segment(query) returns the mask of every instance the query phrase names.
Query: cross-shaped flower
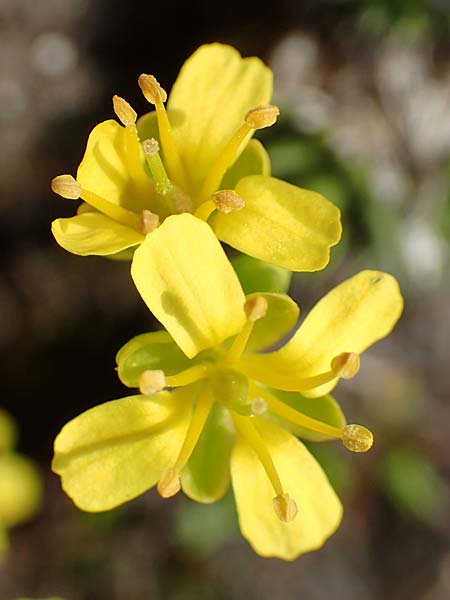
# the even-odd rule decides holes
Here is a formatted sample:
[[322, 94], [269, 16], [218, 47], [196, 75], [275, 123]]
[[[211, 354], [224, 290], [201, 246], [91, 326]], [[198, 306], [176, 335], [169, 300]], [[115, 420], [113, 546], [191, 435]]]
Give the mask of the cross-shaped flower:
[[337, 403], [327, 395], [341, 377], [350, 378], [359, 370], [359, 353], [390, 332], [402, 311], [402, 299], [395, 279], [386, 273], [365, 270], [334, 289], [319, 302], [289, 341], [278, 350], [262, 353], [295, 326], [300, 311], [295, 303], [286, 295], [268, 293], [245, 296], [237, 277], [210, 227], [190, 214], [169, 217], [135, 252], [131, 273], [144, 302], [168, 330], [140, 335], [124, 346], [117, 355], [119, 377], [130, 387], [140, 387], [141, 395], [116, 400], [91, 409], [67, 424], [56, 438], [53, 469], [62, 476], [63, 488], [80, 508], [90, 511], [105, 511], [133, 498], [157, 484], [161, 496], [170, 497], [181, 489], [198, 502], [212, 502], [223, 496], [232, 480], [242, 533], [260, 555], [290, 559], [322, 545], [338, 526], [343, 509], [322, 470], [296, 435], [312, 439], [341, 439], [346, 447], [357, 452], [369, 450], [373, 435], [361, 425], [347, 425]]
[[144, 74], [139, 77], [139, 84], [146, 98], [157, 109], [137, 121], [135, 111], [125, 100], [115, 95], [113, 100], [115, 112], [120, 122], [109, 120], [96, 125], [90, 135], [84, 157], [79, 167], [76, 181], [71, 175], [60, 175], [52, 181], [52, 189], [63, 197], [83, 200], [76, 216], [54, 220], [52, 227], [53, 234], [60, 245], [71, 252], [82, 255], [111, 255], [136, 248], [168, 215], [190, 212], [209, 223], [219, 239], [244, 253], [293, 271], [315, 271], [328, 264], [330, 247], [339, 241], [341, 233], [339, 210], [319, 194], [292, 185], [270, 176], [270, 160], [261, 143], [251, 138], [255, 131], [274, 124], [279, 113], [278, 107], [268, 104], [272, 91], [272, 73], [258, 58], [242, 58], [233, 47], [212, 43], [199, 48], [185, 63], [171, 92], [166, 112], [164, 104], [168, 95], [153, 76]]

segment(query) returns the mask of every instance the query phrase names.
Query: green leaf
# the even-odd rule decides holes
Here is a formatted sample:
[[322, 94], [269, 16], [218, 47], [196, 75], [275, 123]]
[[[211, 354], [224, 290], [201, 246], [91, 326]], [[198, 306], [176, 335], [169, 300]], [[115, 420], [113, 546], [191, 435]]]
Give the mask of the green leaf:
[[448, 493], [433, 461], [419, 449], [410, 447], [399, 447], [391, 450], [380, 464], [379, 479], [382, 487], [392, 502], [400, 512], [426, 523], [435, 525], [441, 522], [445, 513], [445, 499]]

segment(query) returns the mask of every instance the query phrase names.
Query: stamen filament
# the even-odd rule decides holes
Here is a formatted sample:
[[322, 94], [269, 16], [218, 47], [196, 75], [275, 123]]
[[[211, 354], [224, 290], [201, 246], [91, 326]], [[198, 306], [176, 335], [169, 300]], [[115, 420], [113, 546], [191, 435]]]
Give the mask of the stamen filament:
[[275, 492], [276, 496], [283, 496], [284, 492], [282, 484], [270, 454], [260, 434], [252, 422], [250, 417], [243, 417], [233, 412], [231, 414], [237, 430], [251, 446], [255, 452], [265, 471]]
[[219, 187], [225, 173], [235, 160], [238, 150], [245, 139], [254, 129], [244, 122], [234, 134], [225, 146], [223, 150], [212, 166], [203, 184], [200, 194], [200, 202], [202, 203], [208, 199]]
[[178, 152], [168, 117], [164, 105], [167, 95], [154, 77], [150, 75], [142, 74], [138, 80], [139, 85], [146, 99], [155, 106], [160, 138], [167, 166], [172, 180], [185, 190], [188, 189], [186, 174]]
[[283, 402], [265, 389], [258, 387], [258, 394], [267, 401], [269, 410], [286, 420], [294, 424], [327, 436], [331, 438], [341, 439], [343, 435], [343, 431], [340, 429], [327, 424], [306, 415], [296, 410]]
[[275, 123], [280, 112], [278, 107], [274, 105], [264, 105], [251, 110], [246, 114], [244, 123], [238, 129], [226, 144], [223, 150], [210, 170], [201, 190], [200, 197], [200, 202], [206, 201], [218, 188], [227, 169], [232, 165], [243, 142], [247, 136], [255, 130], [271, 126]]
[[223, 361], [230, 364], [237, 363], [240, 359], [245, 349], [253, 329], [254, 325], [254, 321], [247, 320], [241, 332], [237, 335], [233, 341], [231, 346], [223, 356]]
[[120, 206], [115, 204], [88, 190], [81, 188], [81, 192], [80, 197], [88, 204], [118, 222], [140, 231], [140, 219], [139, 215]]
[[203, 202], [195, 211], [194, 215], [200, 219], [206, 222], [210, 216], [217, 208], [217, 206], [213, 200], [210, 199]]
[[170, 376], [166, 376], [166, 387], [180, 387], [188, 385], [196, 382], [206, 377], [208, 373], [210, 367], [206, 364], [199, 364], [182, 371], [175, 375]]
[[188, 461], [200, 437], [213, 404], [213, 397], [208, 388], [205, 386], [199, 398], [197, 405], [194, 410], [184, 441], [177, 459], [173, 467], [167, 470], [162, 476], [157, 487], [159, 493], [162, 497], [167, 498], [176, 494], [180, 489], [179, 474]]

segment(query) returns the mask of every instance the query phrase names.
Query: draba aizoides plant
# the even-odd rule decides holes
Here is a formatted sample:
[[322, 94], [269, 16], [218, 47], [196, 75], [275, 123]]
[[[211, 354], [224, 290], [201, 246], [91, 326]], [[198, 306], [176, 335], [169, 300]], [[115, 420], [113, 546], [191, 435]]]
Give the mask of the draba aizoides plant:
[[63, 488], [82, 511], [106, 511], [130, 500], [156, 485], [161, 497], [170, 498], [181, 490], [192, 499], [207, 504], [222, 498], [232, 482], [242, 534], [260, 555], [292, 560], [300, 554], [320, 547], [339, 525], [342, 507], [323, 471], [299, 439], [319, 441], [339, 438], [350, 451], [365, 452], [373, 445], [372, 433], [361, 425], [347, 424], [339, 405], [330, 394], [340, 378], [351, 378], [358, 372], [361, 352], [390, 332], [401, 314], [403, 302], [394, 277], [378, 271], [362, 271], [326, 294], [285, 344], [279, 342], [298, 324], [299, 306], [282, 289], [246, 294], [220, 242], [265, 263], [293, 271], [315, 271], [327, 266], [330, 248], [341, 239], [340, 211], [318, 193], [296, 187], [270, 176], [270, 160], [261, 143], [251, 138], [255, 130], [274, 124], [280, 110], [271, 103], [272, 73], [258, 58], [242, 58], [235, 49], [222, 44], [201, 46], [184, 64], [164, 109], [167, 94], [152, 75], [140, 75], [138, 84], [155, 111], [140, 118], [125, 100], [115, 95], [112, 106], [120, 122], [109, 120], [94, 127], [76, 177], [61, 175], [52, 180], [52, 189], [64, 197], [83, 200], [74, 217], [56, 220], [51, 227], [58, 244], [77, 255], [97, 254], [132, 259], [131, 275], [140, 296], [165, 329], [136, 336], [117, 352], [118, 375], [124, 384], [140, 393], [91, 408], [65, 425], [55, 440], [54, 471], [61, 476]]

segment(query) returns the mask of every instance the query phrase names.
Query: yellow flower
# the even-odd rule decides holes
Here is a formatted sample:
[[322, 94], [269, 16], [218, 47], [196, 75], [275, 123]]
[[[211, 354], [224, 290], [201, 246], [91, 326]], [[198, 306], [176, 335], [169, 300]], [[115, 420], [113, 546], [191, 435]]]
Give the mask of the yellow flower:
[[402, 311], [402, 300], [396, 281], [388, 274], [365, 270], [334, 289], [318, 303], [291, 339], [278, 351], [262, 353], [295, 326], [300, 310], [288, 296], [271, 293], [244, 295], [239, 281], [210, 227], [187, 213], [169, 218], [136, 249], [131, 272], [143, 300], [167, 330], [137, 336], [122, 348], [117, 355], [119, 376], [126, 385], [140, 388], [141, 395], [116, 400], [91, 409], [67, 424], [56, 438], [53, 468], [61, 476], [64, 490], [82, 510], [106, 511], [143, 493], [156, 484], [162, 497], [170, 497], [182, 489], [191, 499], [208, 504], [225, 495], [231, 475], [242, 533], [259, 554], [291, 560], [300, 554], [320, 547], [336, 528], [341, 520], [341, 505], [319, 465], [296, 436], [318, 440], [339, 438], [350, 451], [367, 451], [373, 442], [371, 432], [358, 425], [347, 425], [337, 403], [328, 394], [340, 377], [351, 378], [359, 368], [359, 353], [389, 333]]
[[0, 556], [7, 549], [8, 545], [7, 529], [23, 523], [35, 515], [40, 505], [42, 492], [41, 481], [34, 465], [29, 459], [13, 450], [16, 441], [17, 433], [15, 426], [10, 416], [4, 410], [0, 409]]
[[139, 84], [146, 98], [157, 109], [136, 122], [136, 112], [125, 100], [117, 96], [113, 98], [115, 112], [121, 123], [111, 120], [100, 123], [91, 132], [84, 157], [79, 167], [76, 180], [69, 175], [57, 176], [52, 183], [53, 190], [66, 198], [85, 200], [75, 217], [54, 220], [52, 230], [58, 243], [71, 252], [82, 255], [111, 255], [138, 246], [168, 215], [190, 212], [209, 223], [219, 239], [244, 253], [293, 271], [315, 271], [328, 264], [330, 247], [339, 241], [341, 233], [339, 210], [319, 194], [270, 177], [270, 161], [261, 143], [251, 138], [255, 130], [272, 125], [279, 114], [278, 107], [268, 104], [272, 91], [272, 73], [258, 58], [242, 58], [234, 48], [219, 44], [211, 44], [199, 48], [185, 63], [173, 87], [166, 112], [164, 104], [167, 94], [152, 75], [139, 76]]

